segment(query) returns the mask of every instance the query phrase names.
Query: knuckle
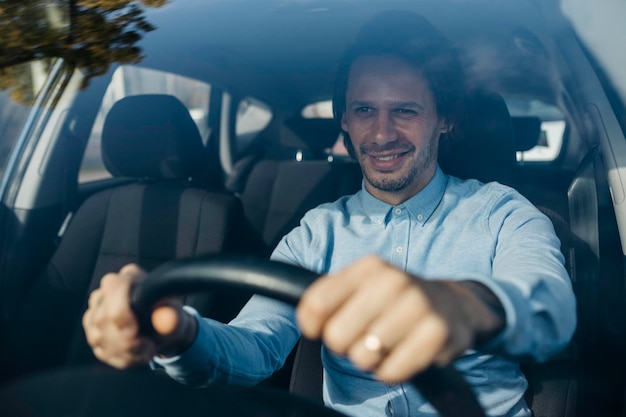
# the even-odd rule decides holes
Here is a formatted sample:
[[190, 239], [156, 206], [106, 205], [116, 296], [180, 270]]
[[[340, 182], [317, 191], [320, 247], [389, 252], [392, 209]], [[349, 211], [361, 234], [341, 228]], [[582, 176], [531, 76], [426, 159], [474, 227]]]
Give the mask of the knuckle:
[[387, 262], [378, 256], [374, 255], [370, 255], [367, 259], [368, 263], [368, 266], [375, 270], [383, 270], [389, 268], [390, 266]]
[[90, 325], [90, 321], [91, 311], [90, 309], [87, 309], [84, 313], [82, 317], [82, 323], [83, 327], [85, 330], [89, 329]]
[[137, 279], [143, 277], [145, 274], [144, 270], [138, 265], [134, 263], [133, 263], [123, 266], [120, 270], [119, 275], [122, 275], [127, 276], [132, 279]]
[[90, 293], [88, 300], [88, 304], [90, 307], [94, 305], [95, 302], [100, 295], [101, 294], [101, 290], [100, 289], [96, 289]]
[[350, 341], [346, 337], [346, 333], [344, 328], [341, 324], [334, 320], [331, 320], [325, 327], [323, 331], [323, 335], [324, 343], [333, 351], [337, 353], [343, 354], [347, 353], [349, 347]]
[[99, 332], [94, 330], [90, 330], [85, 332], [87, 342], [89, 346], [93, 348], [99, 346], [101, 341], [101, 336]]
[[328, 308], [324, 297], [308, 292], [302, 300], [301, 307], [304, 313], [314, 319], [319, 319], [326, 316]]
[[433, 315], [429, 317], [430, 331], [430, 336], [432, 340], [441, 346], [445, 344], [449, 340], [450, 336], [450, 329], [444, 319], [437, 315]]
[[390, 288], [393, 292], [402, 294], [406, 292], [411, 286], [411, 282], [406, 274], [399, 271], [394, 272], [396, 273], [392, 273], [387, 277], [385, 277], [385, 285]]
[[133, 273], [139, 270], [139, 268], [137, 264], [133, 263], [131, 263], [124, 265], [120, 270], [119, 272], [122, 273]]
[[115, 273], [107, 273], [101, 278], [100, 283], [100, 289], [106, 288], [107, 287], [117, 278], [117, 274]]

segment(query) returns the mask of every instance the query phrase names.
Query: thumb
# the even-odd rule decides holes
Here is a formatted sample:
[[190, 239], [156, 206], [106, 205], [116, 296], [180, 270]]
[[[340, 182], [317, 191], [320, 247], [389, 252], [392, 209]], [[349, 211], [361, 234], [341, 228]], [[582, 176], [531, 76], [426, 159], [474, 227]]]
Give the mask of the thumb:
[[166, 305], [162, 305], [155, 308], [152, 312], [151, 319], [153, 327], [158, 334], [157, 347], [158, 353], [164, 356], [175, 356], [181, 353], [189, 347], [195, 339], [197, 331], [197, 325], [195, 317], [189, 314], [179, 306]]
[[151, 319], [153, 327], [160, 336], [171, 336], [175, 333], [181, 320], [179, 313], [179, 309], [166, 305], [164, 306], [160, 306], [154, 309], [151, 316]]

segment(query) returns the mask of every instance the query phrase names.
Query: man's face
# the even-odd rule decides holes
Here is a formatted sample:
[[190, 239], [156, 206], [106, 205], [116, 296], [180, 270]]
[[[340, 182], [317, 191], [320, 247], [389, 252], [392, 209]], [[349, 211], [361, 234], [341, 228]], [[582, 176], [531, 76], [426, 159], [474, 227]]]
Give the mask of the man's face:
[[399, 204], [416, 194], [430, 181], [435, 171], [440, 133], [449, 132], [450, 126], [437, 114], [435, 99], [424, 77], [401, 59], [385, 55], [360, 56], [352, 65], [349, 75], [346, 97], [346, 108], [341, 121], [342, 127], [349, 134], [364, 175], [366, 188], [374, 196], [391, 204]]

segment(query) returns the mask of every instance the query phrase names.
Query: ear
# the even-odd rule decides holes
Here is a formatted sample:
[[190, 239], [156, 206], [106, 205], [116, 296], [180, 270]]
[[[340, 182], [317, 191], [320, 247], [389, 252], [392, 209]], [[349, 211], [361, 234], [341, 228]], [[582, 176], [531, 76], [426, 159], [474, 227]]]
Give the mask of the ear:
[[341, 129], [346, 132], [348, 131], [348, 127], [346, 119], [346, 112], [344, 109], [344, 112], [342, 114], [340, 123], [341, 125]]
[[443, 134], [449, 133], [454, 127], [454, 124], [450, 122], [446, 119], [441, 119], [440, 124], [440, 133]]

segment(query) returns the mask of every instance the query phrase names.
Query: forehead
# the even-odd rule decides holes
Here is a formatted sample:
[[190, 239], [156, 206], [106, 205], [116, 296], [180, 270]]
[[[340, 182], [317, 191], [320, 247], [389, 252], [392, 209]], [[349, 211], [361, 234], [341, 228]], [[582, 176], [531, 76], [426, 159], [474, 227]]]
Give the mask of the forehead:
[[432, 92], [423, 74], [413, 67], [406, 61], [398, 57], [390, 55], [365, 55], [357, 58], [350, 69], [348, 80], [347, 101], [358, 100], [372, 100], [393, 99], [399, 101], [432, 101]]

